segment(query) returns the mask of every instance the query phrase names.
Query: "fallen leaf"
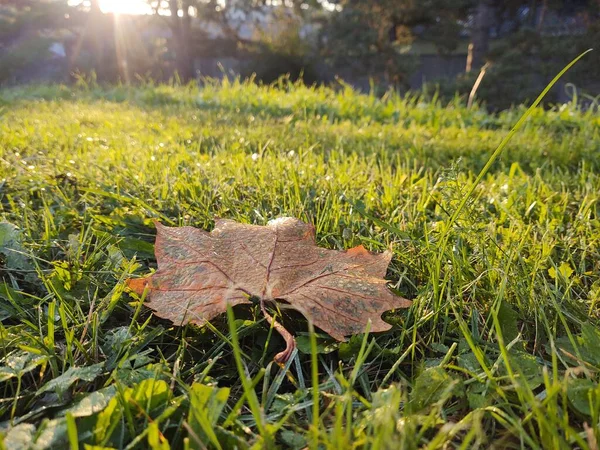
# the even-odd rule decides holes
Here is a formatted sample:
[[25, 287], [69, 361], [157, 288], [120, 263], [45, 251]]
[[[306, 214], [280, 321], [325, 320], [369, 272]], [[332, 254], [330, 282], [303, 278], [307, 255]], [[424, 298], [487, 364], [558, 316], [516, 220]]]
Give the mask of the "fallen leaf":
[[157, 234], [155, 247], [158, 269], [154, 274], [145, 278], [127, 280], [128, 287], [140, 296], [147, 289], [147, 306], [154, 310], [156, 315], [182, 325], [189, 322], [201, 325], [227, 310], [227, 305], [251, 303], [250, 297], [260, 300], [263, 313], [289, 343], [289, 333], [273, 320], [264, 309], [263, 303], [283, 300], [300, 312], [317, 326], [339, 341], [345, 340], [345, 336], [363, 332], [370, 319], [372, 332], [386, 331], [392, 327], [381, 319], [381, 314], [390, 309], [408, 307], [411, 302], [392, 293], [387, 287], [384, 277], [392, 256], [390, 252], [370, 253], [362, 245], [346, 251], [329, 250], [316, 246], [313, 226], [293, 218], [281, 218], [269, 222], [267, 226], [246, 225], [229, 220], [217, 220], [215, 229], [210, 233], [191, 227], [166, 227], [157, 223]]

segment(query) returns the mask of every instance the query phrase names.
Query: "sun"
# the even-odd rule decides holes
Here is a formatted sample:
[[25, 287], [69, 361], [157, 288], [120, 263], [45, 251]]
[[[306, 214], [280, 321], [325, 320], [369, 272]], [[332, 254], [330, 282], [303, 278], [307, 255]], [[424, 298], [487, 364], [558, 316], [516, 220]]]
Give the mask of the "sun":
[[123, 14], [140, 15], [153, 13], [151, 8], [146, 0], [99, 0], [100, 9], [105, 13]]

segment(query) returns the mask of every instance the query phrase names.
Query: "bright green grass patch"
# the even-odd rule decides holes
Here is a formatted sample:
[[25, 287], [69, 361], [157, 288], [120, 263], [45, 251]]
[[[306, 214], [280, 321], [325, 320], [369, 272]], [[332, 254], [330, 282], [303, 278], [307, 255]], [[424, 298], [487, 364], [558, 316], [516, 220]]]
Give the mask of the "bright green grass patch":
[[[203, 87], [77, 88], [37, 86], [0, 92], [0, 201], [4, 223], [0, 225], [0, 426], [6, 448], [169, 448], [416, 448], [427, 447], [592, 448], [600, 438], [600, 321], [600, 222], [598, 212], [600, 193], [600, 116], [569, 105], [549, 111], [537, 109], [481, 183], [445, 239], [440, 236], [475, 177], [524, 109], [516, 108], [496, 116], [455, 103], [445, 106], [416, 97], [366, 97], [346, 88], [340, 91], [283, 84], [271, 88], [233, 82]], [[391, 287], [414, 301], [413, 308], [384, 315], [396, 327], [388, 333], [357, 336], [340, 345], [319, 333], [313, 343], [306, 323], [299, 315], [284, 313], [283, 323], [296, 333], [300, 350], [284, 371], [270, 361], [284, 345], [255, 308], [234, 308], [235, 322], [224, 316], [206, 328], [177, 328], [155, 317], [124, 290], [124, 279], [155, 267], [153, 218], [170, 225], [192, 225], [210, 230], [215, 216], [260, 224], [284, 214], [315, 224], [319, 246], [342, 249], [361, 244], [376, 252], [391, 247], [396, 255], [387, 274]]]

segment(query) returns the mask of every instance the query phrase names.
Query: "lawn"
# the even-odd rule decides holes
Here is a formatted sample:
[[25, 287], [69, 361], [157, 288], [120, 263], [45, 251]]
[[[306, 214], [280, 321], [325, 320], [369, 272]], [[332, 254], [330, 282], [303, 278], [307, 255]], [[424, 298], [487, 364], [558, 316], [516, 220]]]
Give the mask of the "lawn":
[[[526, 109], [520, 106], [493, 116], [480, 107], [466, 109], [459, 100], [446, 105], [420, 97], [367, 96], [343, 87], [336, 91], [281, 83], [270, 88], [228, 81], [197, 87], [148, 86], [131, 88], [33, 86], [0, 91], [0, 201], [3, 221], [0, 225], [0, 390], [0, 428], [6, 449], [196, 448], [389, 449], [436, 448], [598, 448], [600, 417], [600, 218], [600, 115], [567, 104], [550, 110], [536, 109], [486, 175], [453, 222], [452, 217], [486, 161]], [[152, 315], [136, 295], [126, 292], [125, 279], [146, 275], [157, 267], [154, 255], [155, 220], [170, 226], [192, 225], [210, 231], [217, 217], [262, 225], [280, 216], [292, 216], [314, 224], [318, 246], [343, 250], [360, 244], [378, 253], [391, 247], [394, 257], [386, 275], [391, 289], [414, 302], [410, 308], [388, 312], [382, 317], [394, 327], [389, 332], [357, 335], [340, 344], [318, 330], [311, 336], [307, 322], [300, 315], [284, 311], [282, 321], [297, 337], [298, 351], [283, 369], [271, 360], [285, 345], [255, 306], [238, 306], [205, 327], [177, 327]]]

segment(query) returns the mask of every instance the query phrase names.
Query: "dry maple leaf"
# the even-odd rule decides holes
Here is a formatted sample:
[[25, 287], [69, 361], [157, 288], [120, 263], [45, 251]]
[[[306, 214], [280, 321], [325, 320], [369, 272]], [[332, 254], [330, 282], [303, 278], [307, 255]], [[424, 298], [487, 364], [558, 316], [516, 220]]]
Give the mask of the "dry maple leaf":
[[323, 330], [339, 341], [345, 340], [345, 336], [363, 332], [370, 319], [372, 332], [386, 331], [392, 327], [381, 319], [381, 314], [390, 309], [408, 307], [412, 302], [392, 293], [387, 287], [384, 277], [392, 255], [389, 251], [377, 254], [370, 253], [362, 245], [342, 252], [318, 247], [315, 242], [314, 227], [295, 218], [281, 218], [269, 222], [267, 226], [246, 225], [229, 220], [217, 220], [214, 230], [210, 233], [191, 227], [166, 227], [158, 223], [155, 250], [159, 270], [149, 277], [126, 280], [130, 289], [140, 295], [147, 289], [147, 306], [154, 310], [156, 315], [180, 325], [190, 322], [201, 325], [227, 310], [227, 305], [251, 303], [250, 297], [258, 298], [265, 318], [286, 338], [287, 348], [275, 357], [276, 362], [285, 362], [295, 347], [293, 337], [265, 311], [264, 302], [284, 300]]

